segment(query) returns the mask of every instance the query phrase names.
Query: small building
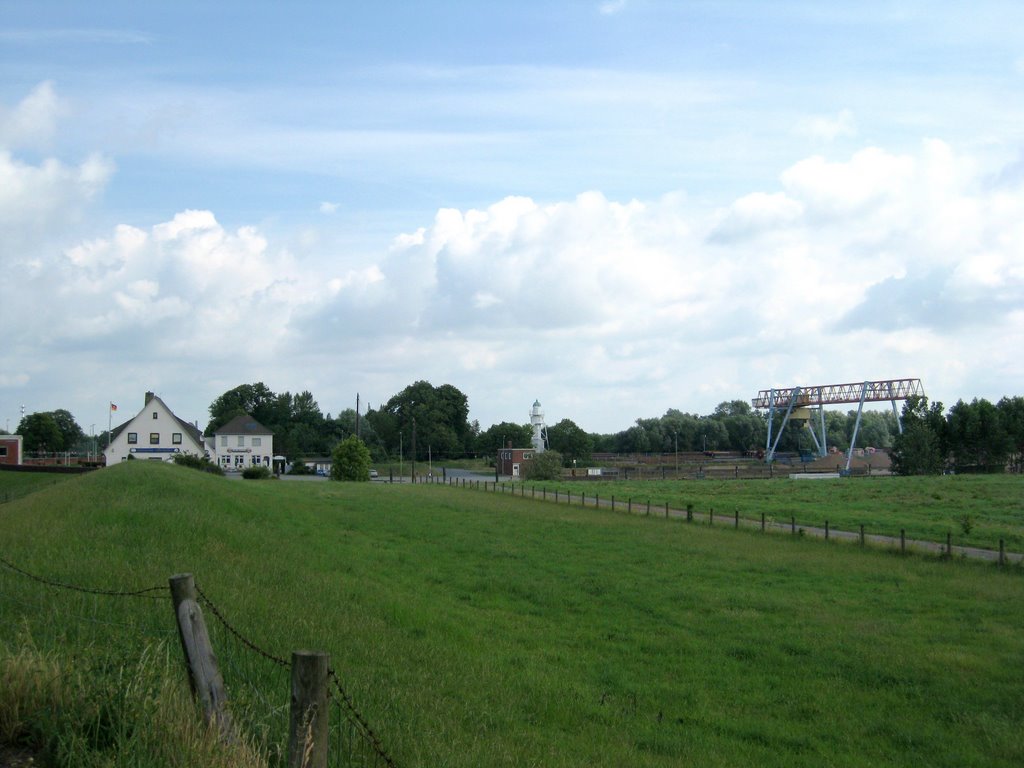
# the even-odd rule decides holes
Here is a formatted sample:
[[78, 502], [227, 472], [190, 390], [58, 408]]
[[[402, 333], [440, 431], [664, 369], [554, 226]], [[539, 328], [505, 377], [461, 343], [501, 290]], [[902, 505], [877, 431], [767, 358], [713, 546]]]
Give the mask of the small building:
[[178, 418], [154, 392], [146, 392], [144, 407], [135, 417], [112, 430], [109, 444], [104, 453], [105, 465], [109, 466], [131, 458], [151, 460], [172, 461], [174, 455], [181, 453], [203, 456], [207, 454], [201, 432], [197, 426]]
[[7, 465], [21, 465], [23, 454], [23, 437], [19, 435], [0, 435], [0, 464]]
[[207, 437], [207, 447], [212, 461], [226, 471], [240, 471], [253, 466], [263, 466], [273, 470], [273, 432], [248, 414], [242, 414], [217, 429], [212, 437]]
[[524, 476], [526, 466], [533, 458], [536, 451], [532, 448], [514, 448], [509, 447], [498, 450], [496, 466], [498, 475], [516, 478]]

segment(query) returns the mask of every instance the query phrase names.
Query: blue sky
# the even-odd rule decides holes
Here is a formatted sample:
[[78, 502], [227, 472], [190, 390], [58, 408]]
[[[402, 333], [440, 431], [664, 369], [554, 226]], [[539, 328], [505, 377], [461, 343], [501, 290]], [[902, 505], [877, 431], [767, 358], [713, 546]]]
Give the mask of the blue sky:
[[588, 431], [614, 432], [670, 408], [707, 414], [719, 401], [752, 398], [760, 388], [919, 376], [933, 400], [1021, 394], [1024, 312], [1024, 5], [1006, 2], [780, 2], [260, 3], [0, 3], [0, 258], [5, 276], [0, 315], [7, 339], [0, 349], [0, 417], [15, 427], [20, 413], [68, 407], [84, 427], [105, 421], [108, 400], [140, 407], [145, 390], [157, 391], [180, 416], [205, 424], [210, 401], [237, 384], [263, 380], [273, 391], [312, 391], [325, 412], [384, 400], [418, 378], [460, 387], [480, 424], [526, 420], [530, 404], [540, 398], [551, 422], [570, 417]]

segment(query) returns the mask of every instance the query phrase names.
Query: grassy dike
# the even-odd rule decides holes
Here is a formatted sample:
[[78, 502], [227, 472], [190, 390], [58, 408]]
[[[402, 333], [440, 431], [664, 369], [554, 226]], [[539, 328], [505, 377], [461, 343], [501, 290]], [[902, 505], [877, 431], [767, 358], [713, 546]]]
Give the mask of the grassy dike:
[[[326, 649], [350, 694], [400, 766], [781, 766], [860, 765], [1012, 766], [1024, 763], [1024, 580], [1020, 569], [910, 557], [807, 540], [704, 527], [436, 486], [231, 481], [171, 466], [132, 462], [54, 486], [0, 507], [3, 557], [53, 580], [116, 590], [161, 585], [171, 574], [191, 570], [202, 588], [238, 628], [261, 646], [282, 657], [299, 648]], [[29, 645], [40, 658], [78, 664], [110, 681], [138, 664], [140, 635], [124, 629], [137, 612], [146, 626], [164, 626], [155, 642], [174, 645], [161, 611], [122, 599], [84, 598], [32, 583], [0, 567], [0, 639], [8, 659]], [[102, 643], [79, 625], [99, 619], [117, 629]], [[163, 765], [159, 758], [139, 757], [130, 764]]]

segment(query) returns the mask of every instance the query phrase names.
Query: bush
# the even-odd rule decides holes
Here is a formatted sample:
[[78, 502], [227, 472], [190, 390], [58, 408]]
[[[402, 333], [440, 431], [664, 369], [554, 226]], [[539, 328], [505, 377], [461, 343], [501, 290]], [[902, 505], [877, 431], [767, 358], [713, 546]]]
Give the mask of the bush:
[[301, 461], [297, 461], [292, 466], [288, 473], [289, 475], [307, 476], [316, 474], [315, 468], [308, 466]]
[[187, 467], [217, 475], [224, 475], [222, 468], [211, 462], [208, 458], [190, 454], [178, 453], [173, 456], [173, 462], [178, 465]]
[[265, 466], [250, 466], [243, 470], [242, 475], [243, 479], [263, 480], [271, 478], [271, 473], [269, 468]]
[[335, 480], [356, 481], [369, 481], [371, 460], [370, 453], [363, 441], [353, 434], [339, 444], [334, 450], [332, 456], [331, 479]]
[[525, 471], [525, 478], [532, 481], [541, 480], [556, 480], [561, 478], [562, 470], [562, 456], [558, 451], [549, 450], [542, 453], [535, 453], [533, 459], [526, 464]]

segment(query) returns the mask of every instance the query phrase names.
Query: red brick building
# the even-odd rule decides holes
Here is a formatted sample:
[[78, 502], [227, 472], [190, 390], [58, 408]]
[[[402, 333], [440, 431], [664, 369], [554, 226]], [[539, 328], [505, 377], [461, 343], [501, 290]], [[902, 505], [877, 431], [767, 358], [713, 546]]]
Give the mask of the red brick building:
[[0, 435], [0, 464], [11, 465], [21, 465], [23, 453], [23, 438], [19, 435]]
[[525, 467], [532, 459], [535, 453], [533, 448], [509, 448], [499, 449], [497, 456], [497, 475], [519, 478], [525, 475]]

